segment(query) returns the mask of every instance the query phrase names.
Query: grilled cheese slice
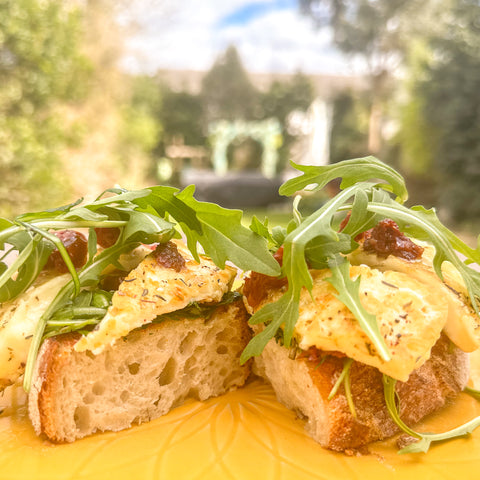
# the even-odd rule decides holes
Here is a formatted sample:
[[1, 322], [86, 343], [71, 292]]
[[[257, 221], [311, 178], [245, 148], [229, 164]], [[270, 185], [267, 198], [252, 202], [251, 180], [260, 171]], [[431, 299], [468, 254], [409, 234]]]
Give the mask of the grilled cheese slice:
[[[345, 305], [336, 298], [336, 289], [325, 279], [331, 276], [330, 270], [311, 270], [313, 281], [313, 288], [311, 294], [305, 289], [301, 292], [299, 311], [299, 317], [295, 326], [294, 334], [300, 349], [305, 351], [312, 347], [329, 352], [339, 352], [359, 362], [375, 367], [382, 372], [401, 381], [406, 381], [413, 370], [421, 366], [430, 356], [431, 349], [438, 340], [446, 322], [448, 304], [442, 294], [403, 273], [389, 271], [384, 272], [364, 266], [351, 266], [350, 275], [353, 279], [360, 276], [360, 296], [363, 306], [372, 314], [376, 315], [379, 328], [392, 357], [390, 361], [383, 360], [352, 314]], [[279, 299], [282, 294], [282, 289], [271, 289], [258, 307]]]
[[480, 347], [480, 319], [471, 306], [466, 288], [462, 278], [450, 262], [443, 262], [442, 266], [443, 282], [438, 277], [433, 269], [433, 258], [435, 251], [432, 246], [425, 246], [424, 253], [419, 261], [410, 262], [397, 257], [390, 256], [386, 258], [380, 257], [375, 254], [365, 252], [361, 247], [348, 256], [350, 261], [354, 265], [364, 264], [383, 272], [392, 271], [403, 272], [432, 290], [440, 292], [448, 304], [448, 309], [445, 327], [445, 332], [452, 342], [462, 350], [469, 353]]
[[16, 382], [23, 373], [27, 359], [32, 337], [39, 319], [53, 300], [57, 293], [71, 278], [68, 273], [60, 276], [50, 277], [42, 276], [37, 282], [11, 302], [5, 303], [0, 307], [0, 390]]
[[108, 310], [106, 315], [94, 331], [81, 338], [75, 346], [75, 351], [82, 351], [89, 350], [96, 354], [100, 353], [107, 345], [113, 345], [115, 341], [125, 336], [133, 330], [151, 323], [157, 316], [176, 311], [181, 309], [193, 302], [208, 303], [219, 302], [225, 293], [229, 291], [237, 272], [233, 267], [219, 268], [208, 257], [202, 257], [199, 264], [195, 259], [182, 241], [173, 241], [185, 262], [185, 266], [178, 271], [173, 268], [161, 266], [153, 253], [145, 258], [136, 268], [131, 271], [114, 294], [112, 298], [112, 304]]

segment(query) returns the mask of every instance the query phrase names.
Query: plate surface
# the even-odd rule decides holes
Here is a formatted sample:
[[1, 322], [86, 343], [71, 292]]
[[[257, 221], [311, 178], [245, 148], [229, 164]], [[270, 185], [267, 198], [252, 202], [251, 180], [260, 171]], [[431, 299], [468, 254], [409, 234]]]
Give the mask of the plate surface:
[[[5, 480], [17, 480], [29, 478], [55, 480], [102, 479], [128, 479], [145, 480], [156, 479], [241, 480], [246, 479], [287, 480], [333, 479], [338, 480], [375, 479], [477, 479], [480, 471], [480, 429], [468, 438], [459, 439], [434, 446], [427, 454], [398, 455], [393, 441], [372, 445], [370, 455], [352, 457], [324, 450], [305, 434], [302, 421], [275, 400], [274, 394], [269, 386], [259, 381], [253, 381], [244, 388], [205, 402], [191, 401], [157, 420], [117, 433], [98, 434], [68, 445], [55, 445], [36, 437], [27, 419], [23, 391], [19, 388], [11, 389], [11, 398], [3, 397], [0, 402], [6, 408], [0, 418], [0, 479]], [[439, 431], [450, 428], [480, 414], [480, 402], [462, 393], [456, 402], [420, 427], [426, 430]]]

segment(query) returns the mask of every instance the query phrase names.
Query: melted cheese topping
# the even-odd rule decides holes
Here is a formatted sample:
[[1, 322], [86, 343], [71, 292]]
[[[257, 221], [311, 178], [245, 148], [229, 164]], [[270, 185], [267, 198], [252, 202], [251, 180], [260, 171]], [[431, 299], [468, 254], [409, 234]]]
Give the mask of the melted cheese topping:
[[381, 258], [374, 254], [366, 253], [360, 248], [348, 256], [351, 264], [364, 264], [382, 271], [395, 271], [402, 272], [417, 280], [432, 290], [440, 292], [448, 304], [448, 309], [445, 332], [455, 345], [466, 352], [471, 352], [480, 347], [480, 319], [476, 314], [470, 304], [467, 291], [464, 282], [457, 270], [448, 262], [442, 263], [442, 271], [444, 278], [444, 283], [440, 280], [434, 271], [432, 266], [435, 250], [430, 246], [425, 246], [425, 250], [421, 260], [416, 262], [410, 262], [391, 256], [387, 258]]
[[145, 258], [136, 268], [132, 270], [114, 294], [112, 300], [112, 304], [107, 313], [96, 329], [80, 339], [74, 348], [78, 351], [90, 350], [95, 353], [101, 352], [106, 345], [112, 344], [118, 339], [123, 337], [134, 329], [152, 322], [157, 316], [184, 308], [191, 302], [218, 302], [230, 288], [236, 275], [236, 269], [228, 266], [224, 269], [220, 269], [208, 258], [202, 256], [200, 264], [196, 262], [190, 252], [182, 242], [176, 242], [179, 253], [184, 257], [187, 265], [179, 272], [171, 268], [162, 267], [157, 261], [153, 254]]
[[0, 309], [0, 389], [12, 384], [23, 374], [29, 351], [32, 336], [39, 319], [50, 304], [58, 292], [71, 278], [69, 273], [46, 280], [41, 278], [42, 283], [33, 285], [25, 292], [12, 301], [2, 305]]
[[[391, 354], [391, 360], [387, 362], [382, 359], [352, 313], [336, 297], [336, 289], [324, 279], [331, 276], [329, 270], [311, 270], [313, 281], [312, 295], [304, 288], [300, 298], [299, 318], [295, 327], [295, 336], [301, 349], [306, 350], [313, 346], [325, 351], [336, 351], [362, 363], [376, 367], [382, 372], [401, 381], [406, 381], [412, 371], [420, 366], [429, 358], [431, 349], [438, 339], [447, 319], [447, 304], [442, 294], [403, 273], [395, 272], [383, 272], [364, 266], [353, 266], [350, 270], [350, 277], [355, 278], [361, 275], [360, 288], [360, 297], [365, 309], [376, 316], [379, 329]], [[282, 290], [269, 291], [267, 297], [259, 306], [276, 300], [281, 296]]]

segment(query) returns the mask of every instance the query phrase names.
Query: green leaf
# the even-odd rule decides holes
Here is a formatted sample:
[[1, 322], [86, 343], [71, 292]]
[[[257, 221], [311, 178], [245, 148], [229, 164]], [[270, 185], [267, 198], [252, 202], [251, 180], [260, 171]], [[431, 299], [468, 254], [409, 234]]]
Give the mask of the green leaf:
[[415, 237], [424, 240], [429, 240], [435, 248], [435, 253], [433, 264], [435, 271], [439, 277], [443, 278], [441, 267], [444, 261], [450, 261], [463, 278], [473, 307], [477, 314], [480, 315], [480, 272], [475, 271], [460, 259], [456, 251], [466, 256], [469, 262], [480, 263], [480, 250], [470, 248], [440, 222], [435, 213], [434, 209], [427, 210], [422, 207], [413, 207], [409, 209], [395, 202], [391, 201], [390, 203], [369, 203], [368, 210], [379, 214], [386, 218], [390, 218], [397, 222], [402, 230]]
[[307, 245], [305, 249], [305, 255], [308, 260], [308, 264], [310, 268], [319, 269], [328, 268], [329, 259], [339, 254], [347, 254], [353, 251], [359, 245], [354, 241], [353, 241], [351, 236], [340, 232], [337, 240], [327, 237], [319, 236], [311, 240]]
[[88, 254], [87, 263], [94, 260], [93, 259], [97, 253], [98, 249], [97, 240], [97, 235], [94, 228], [90, 228], [89, 230], [88, 239], [87, 250]]
[[279, 248], [284, 242], [287, 235], [287, 230], [285, 227], [279, 226], [274, 226], [272, 229], [272, 239], [274, 242], [276, 247]]
[[263, 223], [254, 215], [253, 215], [250, 226], [249, 228], [255, 233], [268, 240], [270, 243], [274, 243], [273, 237], [272, 236], [268, 228], [268, 220], [266, 217]]
[[359, 234], [375, 226], [383, 218], [380, 216], [367, 210], [368, 202], [387, 203], [391, 202], [390, 196], [383, 190], [374, 187], [368, 190], [364, 190], [360, 189], [355, 192], [355, 196], [352, 206], [348, 206], [350, 215], [347, 223], [343, 229], [342, 232], [349, 235], [354, 239]]
[[[198, 219], [195, 209], [183, 201], [179, 195], [179, 189], [172, 187], [156, 186], [150, 188], [150, 196], [135, 200], [137, 204], [143, 208], [153, 207], [157, 211], [159, 215], [164, 216], [168, 213], [172, 217], [179, 223], [184, 224], [191, 230], [201, 233], [201, 225]], [[188, 197], [193, 195], [195, 190], [187, 187], [184, 191], [184, 195]]]
[[338, 291], [336, 296], [353, 314], [359, 323], [362, 329], [372, 342], [380, 356], [386, 361], [391, 360], [391, 355], [380, 331], [377, 323], [376, 316], [368, 312], [363, 306], [361, 302], [359, 293], [360, 277], [352, 280], [350, 276], [350, 263], [343, 257], [338, 255], [330, 260], [329, 265], [332, 276], [325, 279]]
[[388, 182], [385, 184], [377, 184], [383, 188], [394, 193], [397, 197], [399, 201], [404, 202], [408, 197], [404, 179], [399, 173], [389, 166], [374, 157], [370, 156], [369, 157], [347, 160], [333, 164], [324, 166], [305, 166], [291, 163], [293, 167], [303, 172], [302, 176], [291, 179], [284, 183], [280, 188], [279, 193], [282, 195], [292, 195], [310, 185], [315, 184], [317, 190], [322, 188], [331, 181], [337, 178], [342, 178], [340, 188], [344, 189], [361, 182], [369, 180], [377, 179]]
[[66, 248], [58, 237], [48, 232], [36, 227], [35, 225], [19, 221], [20, 224], [25, 227], [26, 230], [31, 230], [39, 236], [49, 241], [56, 247], [60, 254], [70, 274], [71, 274], [74, 285], [74, 291], [77, 295], [80, 291], [80, 285], [76, 270]]
[[25, 222], [29, 222], [33, 220], [38, 220], [44, 218], [50, 219], [59, 216], [63, 215], [74, 207], [80, 204], [83, 200], [83, 198], [79, 198], [78, 200], [67, 205], [52, 209], [48, 209], [42, 212], [25, 213], [18, 216], [16, 219]]
[[285, 346], [290, 346], [294, 326], [298, 317], [299, 299], [294, 296], [292, 290], [288, 290], [277, 302], [267, 304], [255, 313], [250, 319], [249, 323], [254, 325], [263, 323], [266, 324], [265, 328], [251, 339], [242, 353], [239, 361], [243, 364], [251, 357], [260, 355], [268, 342], [274, 337], [279, 329], [283, 326], [284, 330]]
[[242, 225], [242, 211], [225, 209], [213, 203], [197, 201], [192, 195], [192, 190], [185, 190], [176, 195], [179, 199], [196, 212], [196, 216], [201, 226], [201, 234], [196, 234], [195, 238], [202, 246], [206, 254], [210, 256], [217, 265], [223, 267], [227, 259], [244, 271], [253, 270], [267, 275], [276, 276], [280, 273], [280, 267], [269, 251], [266, 239]]
[[121, 242], [138, 242], [147, 244], [158, 243], [156, 242], [163, 243], [169, 240], [174, 234], [174, 225], [160, 217], [151, 214], [137, 211], [130, 212], [128, 221], [123, 229]]
[[303, 286], [310, 290], [312, 282], [305, 256], [305, 250], [308, 244], [320, 236], [327, 241], [336, 242], [339, 240], [339, 233], [332, 228], [332, 220], [338, 209], [348, 201], [359, 187], [358, 185], [345, 190], [325, 204], [318, 210], [307, 218], [296, 228], [287, 235], [284, 242], [284, 255], [282, 272], [288, 279], [289, 283], [293, 288], [295, 292], [300, 291]]
[[[50, 242], [44, 240], [41, 236], [37, 235], [33, 237], [27, 234], [25, 237], [31, 239], [28, 243], [24, 245], [18, 256], [8, 267], [2, 263], [5, 267], [0, 276], [0, 303], [6, 302], [15, 298], [22, 293], [27, 290], [42, 270], [50, 254], [54, 250], [54, 245]], [[16, 272], [16, 277], [13, 276]]]

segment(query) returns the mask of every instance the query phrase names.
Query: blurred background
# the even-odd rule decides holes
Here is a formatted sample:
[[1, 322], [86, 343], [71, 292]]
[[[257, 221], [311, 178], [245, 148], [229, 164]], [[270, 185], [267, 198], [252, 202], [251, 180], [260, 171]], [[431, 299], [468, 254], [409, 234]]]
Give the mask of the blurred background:
[[[410, 204], [436, 205], [444, 222], [467, 234], [480, 228], [480, 1], [468, 0], [187, 0], [0, 0], [0, 215], [10, 217], [24, 211], [54, 207], [82, 196], [90, 199], [115, 183], [131, 189], [159, 183], [180, 186], [196, 183], [198, 198], [281, 217], [286, 203], [276, 194], [279, 185], [294, 172], [288, 161], [320, 165], [372, 154], [398, 169], [406, 178], [411, 196]], [[306, 197], [305, 204], [314, 208], [326, 199], [319, 196]], [[334, 184], [327, 194], [336, 193]]]

